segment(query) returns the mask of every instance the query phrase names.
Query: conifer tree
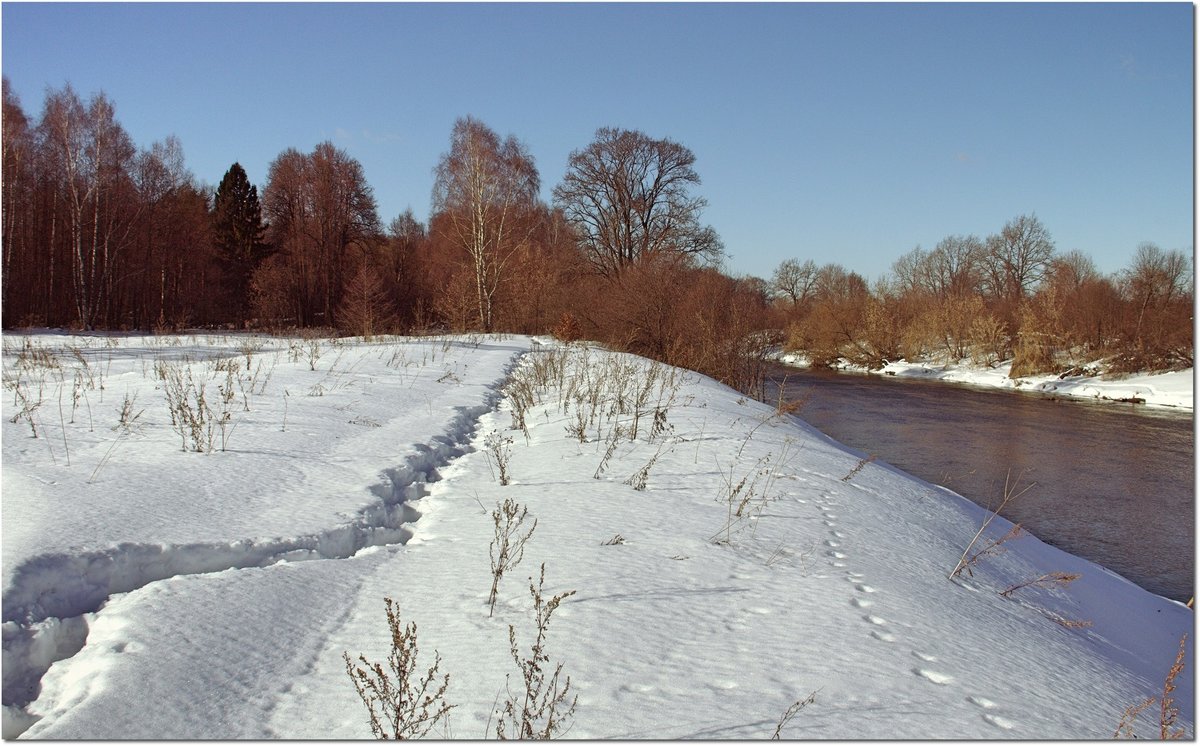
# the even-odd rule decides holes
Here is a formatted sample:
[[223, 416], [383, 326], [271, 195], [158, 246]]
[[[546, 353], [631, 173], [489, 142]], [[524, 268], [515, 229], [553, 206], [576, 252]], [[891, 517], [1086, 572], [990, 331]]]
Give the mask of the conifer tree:
[[236, 315], [236, 321], [243, 321], [249, 316], [249, 290], [251, 277], [262, 261], [272, 253], [272, 248], [264, 240], [265, 226], [262, 221], [261, 210], [256, 187], [250, 183], [242, 166], [235, 162], [225, 174], [216, 190], [213, 209], [213, 235], [218, 258], [224, 274], [224, 288], [230, 303], [230, 311]]

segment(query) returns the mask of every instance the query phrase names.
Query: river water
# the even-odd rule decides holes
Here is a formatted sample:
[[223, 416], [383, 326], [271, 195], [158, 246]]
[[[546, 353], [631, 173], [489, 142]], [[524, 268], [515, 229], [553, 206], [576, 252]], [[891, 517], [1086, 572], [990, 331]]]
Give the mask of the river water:
[[798, 416], [840, 442], [870, 454], [927, 481], [947, 487], [987, 508], [998, 505], [1008, 476], [1034, 486], [1005, 509], [1005, 518], [1018, 522], [1043, 541], [1107, 567], [1152, 592], [1185, 602], [1194, 594], [1194, 442], [1192, 413], [1121, 404], [1050, 400], [1040, 396], [934, 382], [779, 367], [771, 374], [767, 392], [770, 402], [785, 378], [788, 398], [808, 397]]

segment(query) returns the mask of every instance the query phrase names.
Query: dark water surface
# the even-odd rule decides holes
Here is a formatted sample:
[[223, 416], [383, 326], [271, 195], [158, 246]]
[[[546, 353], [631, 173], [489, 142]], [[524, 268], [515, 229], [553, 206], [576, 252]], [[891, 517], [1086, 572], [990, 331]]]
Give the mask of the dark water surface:
[[767, 394], [772, 398], [786, 375], [789, 397], [810, 397], [798, 416], [843, 444], [870, 454], [927, 481], [947, 487], [985, 507], [997, 506], [1008, 475], [1021, 476], [1021, 485], [1037, 484], [1005, 509], [1005, 517], [1018, 522], [1043, 541], [1107, 567], [1152, 592], [1186, 602], [1194, 593], [1194, 442], [1192, 413], [1112, 403], [1054, 401], [1034, 395], [990, 390], [938, 382], [780, 368], [773, 371]]

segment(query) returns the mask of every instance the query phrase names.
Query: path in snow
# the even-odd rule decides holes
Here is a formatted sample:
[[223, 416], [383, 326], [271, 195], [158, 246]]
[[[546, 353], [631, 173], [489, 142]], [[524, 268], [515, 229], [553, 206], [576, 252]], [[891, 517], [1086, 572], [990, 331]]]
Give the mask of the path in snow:
[[[413, 536], [412, 526], [422, 515], [414, 506], [441, 477], [438, 471], [468, 451], [481, 417], [496, 407], [504, 379], [526, 353], [517, 350], [503, 367], [503, 375], [486, 386], [483, 404], [458, 407], [442, 433], [423, 444], [414, 444], [401, 465], [382, 469], [383, 480], [370, 489], [378, 500], [360, 509], [353, 520], [310, 534], [264, 539], [243, 538], [224, 542], [202, 542], [183, 544], [152, 544], [125, 542], [108, 548], [44, 554], [28, 558], [13, 570], [3, 598], [3, 671], [4, 739], [15, 738], [37, 721], [25, 710], [39, 695], [43, 676], [54, 663], [76, 656], [98, 637], [91, 629], [98, 612], [115, 598], [163, 581], [312, 560], [342, 560], [354, 557], [367, 548], [405, 545]], [[129, 738], [129, 731], [123, 728], [106, 735], [88, 733], [89, 738]], [[176, 737], [195, 737], [195, 731], [184, 730]]]

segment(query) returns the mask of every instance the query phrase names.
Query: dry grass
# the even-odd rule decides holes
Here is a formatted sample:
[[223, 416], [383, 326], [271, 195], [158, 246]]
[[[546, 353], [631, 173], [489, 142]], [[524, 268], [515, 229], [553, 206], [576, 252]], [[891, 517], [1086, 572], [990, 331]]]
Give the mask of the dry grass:
[[809, 694], [806, 698], [798, 700], [787, 709], [780, 718], [771, 739], [774, 740], [780, 740], [783, 728], [788, 725], [797, 714], [807, 706], [814, 703], [819, 689]]
[[1073, 574], [1059, 571], [1046, 573], [1027, 581], [1013, 585], [999, 593], [1005, 597], [1010, 597], [1015, 591], [1029, 587], [1050, 587], [1058, 585], [1064, 586], [1068, 585], [1081, 577], [1078, 573]]
[[1030, 490], [1037, 483], [1031, 483], [1018, 491], [1019, 477], [1014, 482], [1009, 474], [1006, 479], [1003, 495], [999, 506], [987, 516], [967, 546], [959, 560], [948, 576], [952, 580], [964, 572], [973, 577], [972, 567], [985, 557], [998, 555], [1006, 551], [1005, 543], [1024, 534], [1019, 524], [1015, 524], [1007, 533], [997, 539], [988, 540], [979, 550], [973, 550], [988, 527], [1007, 505]]
[[1172, 694], [1176, 687], [1175, 682], [1185, 667], [1187, 633], [1181, 638], [1175, 661], [1165, 677], [1162, 693], [1160, 697], [1150, 697], [1126, 708], [1112, 737], [1134, 739], [1139, 737], [1135, 731], [1135, 725], [1139, 715], [1157, 703], [1159, 707], [1158, 726], [1158, 739], [1163, 740], [1178, 740], [1187, 738], [1186, 728], [1178, 727], [1178, 708], [1174, 706]]
[[842, 482], [849, 482], [870, 463], [876, 460], [876, 456], [872, 454], [865, 457], [861, 458], [850, 472], [841, 479]]

